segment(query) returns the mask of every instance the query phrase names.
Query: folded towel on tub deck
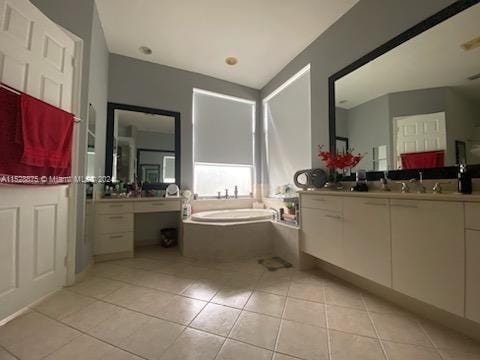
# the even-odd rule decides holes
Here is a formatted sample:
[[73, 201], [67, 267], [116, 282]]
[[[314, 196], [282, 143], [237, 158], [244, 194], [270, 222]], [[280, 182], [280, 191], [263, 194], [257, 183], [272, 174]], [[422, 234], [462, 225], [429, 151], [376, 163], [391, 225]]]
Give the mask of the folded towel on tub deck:
[[70, 183], [71, 168], [60, 168], [31, 166], [22, 163], [21, 159], [23, 155], [23, 145], [16, 140], [21, 119], [20, 108], [20, 96], [0, 87], [0, 183], [13, 184], [33, 184], [37, 185], [46, 184], [52, 185], [57, 184], [65, 184]]
[[26, 94], [22, 93], [20, 96], [20, 108], [21, 120], [17, 129], [16, 141], [19, 142], [20, 138], [23, 146], [23, 151], [21, 162], [26, 165], [43, 167], [62, 168], [70, 168], [71, 163], [72, 133], [73, 135], [74, 115]]

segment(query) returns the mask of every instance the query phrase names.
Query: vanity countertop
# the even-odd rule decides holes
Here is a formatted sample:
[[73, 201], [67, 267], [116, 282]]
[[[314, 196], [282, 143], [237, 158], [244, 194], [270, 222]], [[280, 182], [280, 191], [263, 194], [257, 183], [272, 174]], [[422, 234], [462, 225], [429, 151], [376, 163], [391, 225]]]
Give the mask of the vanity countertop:
[[94, 202], [104, 203], [113, 202], [140, 202], [151, 201], [181, 201], [185, 198], [181, 197], [129, 197], [120, 197], [116, 198], [107, 198], [95, 199]]
[[480, 202], [480, 192], [475, 192], [472, 194], [463, 194], [450, 192], [446, 192], [441, 194], [428, 193], [417, 193], [413, 192], [409, 193], [403, 193], [395, 191], [388, 192], [380, 191], [358, 192], [354, 192], [343, 190], [334, 191], [336, 190], [318, 189], [320, 190], [309, 190], [299, 191], [299, 194], [306, 195], [321, 195], [334, 196], [357, 197], [380, 198], [396, 199], [415, 200], [451, 201], [472, 202]]

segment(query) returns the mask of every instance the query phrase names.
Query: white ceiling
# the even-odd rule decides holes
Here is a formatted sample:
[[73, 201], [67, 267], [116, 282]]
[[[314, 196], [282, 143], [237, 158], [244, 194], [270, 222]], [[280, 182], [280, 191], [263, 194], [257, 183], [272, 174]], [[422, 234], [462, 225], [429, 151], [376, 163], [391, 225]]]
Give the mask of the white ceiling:
[[[241, 0], [235, 1], [211, 0], [96, 0], [100, 17], [110, 52], [200, 73], [255, 88], [260, 89], [280, 71], [290, 61], [355, 4], [359, 0]], [[236, 66], [227, 66], [224, 61], [227, 56], [235, 56], [240, 60]], [[148, 46], [153, 50], [153, 54], [148, 56], [139, 52], [139, 46]]]
[[[348, 109], [385, 94], [403, 91], [440, 87], [456, 87], [466, 95], [474, 99], [480, 103], [480, 79], [469, 81], [467, 77], [480, 73], [480, 47], [466, 52], [460, 45], [480, 36], [480, 3], [470, 8], [412, 39], [344, 77], [336, 82], [336, 98], [337, 106]], [[347, 99], [346, 103], [339, 102]]]
[[116, 118], [120, 127], [136, 126], [137, 130], [143, 131], [156, 132], [170, 134], [175, 134], [175, 118], [173, 117], [166, 116], [154, 114], [149, 114], [138, 112], [122, 110], [116, 110], [115, 112]]

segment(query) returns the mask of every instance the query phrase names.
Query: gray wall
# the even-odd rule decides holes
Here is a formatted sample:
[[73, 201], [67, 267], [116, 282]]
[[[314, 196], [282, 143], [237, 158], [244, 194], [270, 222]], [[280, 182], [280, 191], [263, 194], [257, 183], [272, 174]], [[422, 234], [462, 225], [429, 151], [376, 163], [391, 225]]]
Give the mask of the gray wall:
[[[85, 174], [86, 158], [86, 139], [88, 108], [88, 104], [92, 103], [96, 109], [97, 134], [105, 131], [107, 88], [108, 68], [108, 51], [96, 8], [94, 0], [31, 0], [31, 2], [53, 21], [74, 34], [83, 40], [83, 51], [81, 97], [81, 108], [80, 115], [83, 120], [79, 125], [80, 137], [79, 135], [80, 147], [79, 165], [76, 170], [78, 174]], [[77, 218], [76, 272], [83, 271], [92, 259], [92, 244], [84, 241], [85, 186], [79, 185], [79, 193], [74, 195], [78, 197]], [[96, 159], [96, 167], [101, 164], [103, 169], [104, 160]], [[105, 145], [97, 146], [99, 140], [97, 139], [96, 149], [105, 149]], [[100, 157], [105, 155], [100, 153]]]
[[451, 4], [455, 0], [361, 0], [347, 13], [322, 34], [294, 59], [262, 89], [260, 96], [264, 97], [309, 63], [311, 64], [312, 132], [312, 166], [320, 166], [321, 162], [317, 156], [319, 144], [329, 145], [328, 96], [328, 78], [333, 74], [407, 29]]
[[149, 149], [158, 150], [166, 150], [175, 151], [175, 134], [170, 134], [155, 132], [137, 131], [136, 138], [136, 142], [137, 148]]
[[349, 110], [338, 107], [336, 107], [336, 136], [341, 137], [349, 137], [348, 130], [348, 111]]
[[[257, 90], [207, 76], [166, 66], [143, 61], [111, 53], [109, 71], [109, 101], [126, 104], [156, 108], [181, 112], [181, 185], [192, 189], [193, 181], [192, 144], [192, 89], [197, 88], [257, 101], [259, 100], [259, 91]], [[259, 106], [257, 106], [257, 121], [259, 118]], [[259, 155], [259, 148], [255, 153]]]
[[365, 154], [365, 156], [356, 168], [369, 170], [373, 169], [373, 153], [372, 148], [384, 145], [391, 151], [391, 124], [389, 113], [389, 96], [385, 95], [369, 101], [353, 108], [348, 111], [348, 124], [349, 146], [354, 149], [355, 153]]

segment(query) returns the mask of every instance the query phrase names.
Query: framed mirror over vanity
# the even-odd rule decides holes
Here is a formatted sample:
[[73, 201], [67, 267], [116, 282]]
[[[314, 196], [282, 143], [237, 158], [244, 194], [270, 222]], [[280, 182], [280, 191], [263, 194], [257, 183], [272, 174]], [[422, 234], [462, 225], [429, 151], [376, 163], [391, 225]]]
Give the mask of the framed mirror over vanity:
[[173, 183], [180, 186], [180, 113], [172, 111], [122, 104], [114, 103], [108, 103], [107, 133], [106, 142], [106, 159], [105, 170], [106, 176], [111, 177], [113, 182], [121, 182], [125, 184], [140, 183], [144, 190], [165, 190], [168, 185]]
[[445, 10], [417, 25], [356, 61], [329, 78], [330, 136], [331, 151], [342, 151], [346, 146], [365, 156], [353, 172], [360, 169], [369, 171], [367, 175], [370, 180], [379, 180], [387, 170], [390, 178], [398, 180], [416, 178], [420, 170], [427, 179], [456, 178], [459, 164], [466, 164], [473, 177], [480, 177], [480, 30], [480, 4], [476, 1], [459, 1]]

